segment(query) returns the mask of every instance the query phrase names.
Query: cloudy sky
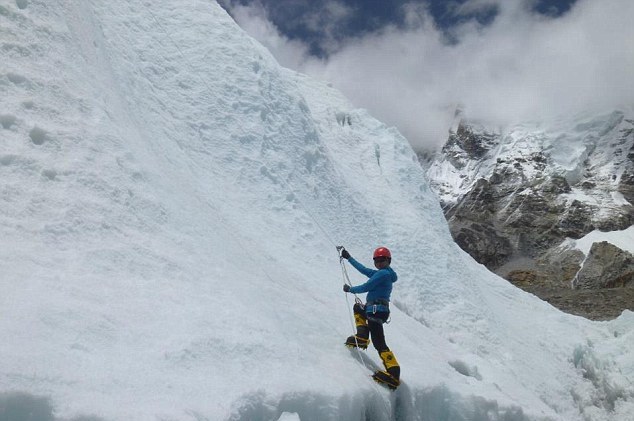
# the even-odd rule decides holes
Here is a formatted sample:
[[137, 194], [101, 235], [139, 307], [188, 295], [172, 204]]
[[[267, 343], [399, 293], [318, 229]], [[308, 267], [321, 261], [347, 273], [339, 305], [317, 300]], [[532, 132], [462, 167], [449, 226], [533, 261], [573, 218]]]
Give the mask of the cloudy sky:
[[634, 105], [634, 0], [258, 0], [217, 0], [247, 32], [268, 47], [282, 65], [332, 83], [357, 106], [369, 109], [377, 118], [397, 127], [414, 145], [422, 148], [439, 146], [445, 141], [456, 107], [460, 106], [468, 116], [502, 126], [525, 120], [564, 116], [588, 110], [599, 112]]

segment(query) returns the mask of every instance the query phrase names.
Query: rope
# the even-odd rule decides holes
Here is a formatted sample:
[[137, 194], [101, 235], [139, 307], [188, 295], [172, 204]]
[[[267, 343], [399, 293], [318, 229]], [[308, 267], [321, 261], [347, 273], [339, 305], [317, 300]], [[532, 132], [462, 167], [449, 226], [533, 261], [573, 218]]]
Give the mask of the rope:
[[[352, 284], [350, 280], [348, 275], [347, 270], [343, 261], [343, 258], [340, 253], [345, 248], [342, 246], [336, 246], [339, 255], [341, 270], [342, 268], [342, 275], [344, 279], [344, 283], [350, 285], [348, 286], [352, 287]], [[362, 300], [358, 298], [357, 294], [352, 293], [355, 297], [355, 303], [362, 304]]]
[[[331, 244], [336, 246], [336, 243], [325, 229], [317, 220], [314, 216], [299, 198], [299, 196], [282, 176], [278, 176], [279, 179], [284, 185], [297, 199], [300, 205]], [[169, 33], [159, 21], [155, 15], [147, 5], [144, 5], [159, 29], [170, 41], [178, 51], [182, 59], [187, 63], [188, 60], [177, 42], [171, 37]], [[207, 88], [211, 93], [213, 91], [205, 79], [201, 77], [198, 73], [194, 73]], [[263, 162], [264, 167], [268, 170], [273, 173], [269, 167]]]
[[[337, 246], [335, 242], [329, 234], [325, 229], [318, 221], [308, 208], [302, 201], [299, 196], [286, 180], [282, 177], [278, 175], [278, 179], [284, 184], [288, 191], [290, 191], [297, 200], [300, 205], [324, 235], [327, 240], [339, 250], [339, 247], [343, 247], [341, 246]], [[274, 171], [270, 170], [264, 162], [263, 164], [269, 172], [274, 173]]]
[[[354, 314], [351, 308], [348, 298], [348, 293], [345, 294], [347, 309], [348, 307], [350, 317], [349, 317], [353, 334], [352, 335], [355, 339], [355, 343], [357, 351], [359, 351], [359, 346], [356, 336], [356, 328], [354, 318]], [[340, 265], [342, 269], [342, 274], [344, 279], [344, 283], [348, 284], [348, 285], [352, 286], [346, 270], [345, 265], [341, 256], [339, 256], [340, 260]], [[361, 303], [361, 300], [354, 293], [355, 297], [355, 302]], [[341, 246], [337, 246], [338, 251], [344, 248]], [[364, 365], [365, 368], [365, 362]]]

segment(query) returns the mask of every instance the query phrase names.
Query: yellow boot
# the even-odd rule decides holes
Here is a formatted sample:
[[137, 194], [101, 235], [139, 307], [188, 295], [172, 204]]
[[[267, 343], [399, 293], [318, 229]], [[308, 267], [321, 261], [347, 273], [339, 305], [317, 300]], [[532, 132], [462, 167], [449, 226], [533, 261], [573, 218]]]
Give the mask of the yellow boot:
[[351, 348], [357, 347], [361, 349], [367, 349], [369, 342], [369, 329], [367, 325], [367, 321], [363, 315], [359, 313], [355, 312], [354, 315], [357, 332], [356, 335], [353, 335], [347, 338], [345, 345]]
[[400, 367], [393, 353], [389, 349], [379, 352], [379, 354], [385, 368], [385, 371], [378, 371], [374, 373], [373, 378], [377, 382], [385, 384], [392, 389], [396, 389], [400, 384]]

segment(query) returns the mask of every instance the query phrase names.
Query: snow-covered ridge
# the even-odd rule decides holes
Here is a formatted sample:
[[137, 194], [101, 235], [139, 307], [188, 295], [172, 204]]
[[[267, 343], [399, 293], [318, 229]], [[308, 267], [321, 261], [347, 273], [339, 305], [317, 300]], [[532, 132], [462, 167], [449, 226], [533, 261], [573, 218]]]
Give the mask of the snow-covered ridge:
[[[563, 314], [489, 273], [454, 246], [440, 208], [407, 141], [394, 130], [353, 107], [335, 90], [278, 66], [265, 49], [239, 29], [218, 5], [204, 1], [138, 3], [123, 1], [58, 2], [0, 1], [0, 86], [2, 90], [0, 114], [0, 336], [11, 339], [0, 346], [0, 403], [12, 398], [14, 390], [50, 397], [56, 416], [68, 420], [86, 413], [103, 420], [275, 420], [295, 412], [301, 420], [394, 419], [619, 420], [632, 411], [634, 362], [631, 349], [634, 317], [628, 312], [613, 323], [595, 324]], [[362, 262], [376, 245], [390, 246], [399, 277], [387, 339], [402, 366], [404, 385], [394, 394], [377, 388], [342, 344], [350, 332], [350, 308], [341, 291], [341, 274], [334, 246], [342, 243]], [[364, 360], [370, 366], [379, 362], [371, 349]]]
[[579, 239], [568, 239], [560, 246], [563, 248], [574, 248], [579, 250], [586, 255], [588, 254], [593, 243], [603, 241], [608, 241], [618, 247], [633, 254], [634, 254], [634, 226], [622, 231], [604, 232], [594, 231]]
[[[540, 122], [529, 122], [503, 128], [492, 127], [482, 122], [472, 122], [459, 113], [455, 127], [442, 150], [424, 161], [432, 188], [439, 197], [453, 236], [463, 249], [490, 269], [512, 281], [522, 282], [529, 277], [534, 284], [551, 286], [568, 285], [575, 273], [579, 271], [583, 259], [576, 253], [561, 256], [559, 245], [567, 238], [578, 239], [592, 232], [613, 232], [625, 230], [634, 224], [634, 112], [625, 110], [608, 112], [600, 115], [586, 114]], [[606, 285], [612, 283], [611, 277], [631, 279], [629, 266], [601, 277]]]
[[[617, 190], [622, 177], [632, 165], [631, 161], [633, 141], [634, 112], [614, 111], [599, 116], [582, 114], [569, 118], [562, 118], [547, 122], [531, 122], [504, 128], [492, 128], [481, 122], [471, 122], [465, 119], [462, 124], [457, 124], [454, 133], [467, 130], [472, 137], [478, 137], [472, 141], [481, 150], [479, 154], [469, 156], [463, 144], [448, 143], [440, 156], [430, 163], [428, 174], [443, 203], [454, 204], [481, 178], [490, 179], [496, 172], [503, 173], [505, 164], [521, 175], [517, 181], [548, 179], [555, 175], [564, 177], [571, 186], [580, 186], [573, 190], [576, 199], [592, 203], [599, 201], [613, 203], [617, 206], [624, 202]], [[601, 188], [596, 189], [596, 194], [607, 191], [598, 198], [580, 189], [583, 183], [599, 184]], [[456, 120], [465, 118], [461, 113]]]

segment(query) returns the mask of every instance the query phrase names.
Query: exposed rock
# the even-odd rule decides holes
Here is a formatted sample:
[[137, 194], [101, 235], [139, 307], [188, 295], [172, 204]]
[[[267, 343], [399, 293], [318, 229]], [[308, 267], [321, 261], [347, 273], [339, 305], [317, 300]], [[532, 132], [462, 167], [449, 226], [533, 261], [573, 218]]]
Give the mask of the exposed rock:
[[[547, 123], [529, 123], [507, 128], [503, 132], [492, 130], [481, 123], [468, 122], [459, 114], [445, 145], [439, 153], [419, 158], [426, 168], [431, 188], [437, 193], [455, 241], [476, 260], [517, 285], [527, 289], [549, 290], [569, 289], [576, 274], [584, 275], [590, 269], [581, 267], [585, 257], [579, 250], [565, 250], [560, 247], [567, 238], [579, 239], [593, 231], [619, 231], [634, 225], [634, 119], [628, 119], [623, 112], [617, 111], [605, 115]], [[631, 270], [619, 265], [607, 254], [594, 255], [595, 272], [599, 266], [611, 269], [609, 274], [602, 274], [602, 286], [631, 285]]]
[[[557, 194], [557, 195], [571, 192], [571, 188], [568, 182], [565, 177], [558, 175], [553, 175], [549, 182], [545, 182], [542, 187], [542, 191], [553, 194]], [[591, 185], [593, 183], [587, 182]]]
[[559, 126], [552, 136], [545, 134], [542, 125], [521, 125], [503, 134], [490, 130], [478, 123], [465, 122], [462, 112], [457, 116], [461, 118], [439, 155], [428, 159], [428, 174], [432, 188], [438, 193], [454, 239], [472, 256], [493, 271], [520, 256], [534, 259], [533, 266], [545, 265], [537, 260], [568, 238], [578, 239], [596, 229], [605, 231], [622, 230], [634, 224], [634, 207], [617, 198], [618, 192], [629, 201], [634, 194], [634, 165], [631, 159], [623, 159], [624, 151], [632, 151], [634, 147], [634, 120], [627, 120], [622, 112], [615, 112], [606, 115], [570, 123], [569, 133], [562, 134]]
[[[624, 172], [621, 176], [618, 187], [618, 190], [630, 204], [634, 205], [634, 173]], [[628, 156], [634, 162], [634, 147]]]
[[511, 245], [508, 239], [497, 234], [496, 230], [485, 224], [471, 223], [467, 226], [462, 226], [452, 233], [456, 242], [462, 249], [466, 251], [477, 261], [487, 266], [498, 267], [505, 263], [512, 254], [513, 250]]
[[563, 250], [556, 246], [545, 253], [537, 259], [537, 264], [541, 269], [542, 276], [548, 280], [542, 283], [542, 286], [548, 286], [558, 288], [571, 288], [572, 284], [571, 281], [579, 271], [586, 256], [579, 250], [575, 249]]
[[577, 274], [573, 283], [574, 287], [578, 289], [597, 289], [602, 288], [625, 287], [625, 286], [634, 287], [634, 255], [615, 246], [607, 241], [593, 244], [585, 261], [581, 269]]
[[454, 218], [459, 223], [462, 219], [477, 222], [491, 222], [495, 208], [495, 199], [493, 190], [490, 183], [484, 179], [478, 179], [474, 185], [471, 191], [466, 194], [458, 205], [446, 208], [445, 215], [448, 219]]
[[488, 150], [487, 146], [494, 137], [494, 135], [487, 134], [479, 135], [474, 134], [472, 130], [467, 126], [463, 124], [460, 124], [455, 135], [455, 142], [459, 145], [461, 149], [465, 151], [470, 158], [481, 158]]
[[506, 279], [515, 285], [521, 288], [531, 287], [538, 284], [540, 277], [538, 273], [534, 271], [528, 270], [514, 270], [507, 273]]
[[634, 212], [630, 211], [631, 207], [628, 206], [627, 209], [625, 206], [623, 213], [615, 214], [612, 219], [602, 220], [596, 221], [596, 229], [604, 232], [625, 230], [627, 228], [634, 225]]
[[577, 200], [573, 200], [559, 221], [558, 226], [560, 237], [562, 240], [568, 237], [575, 239], [581, 238], [586, 234], [596, 229], [592, 222], [593, 218], [593, 208], [589, 205], [581, 202]]
[[616, 318], [625, 310], [634, 311], [634, 288], [611, 288], [595, 290], [581, 290], [566, 288], [534, 287], [532, 286], [522, 287], [547, 302], [565, 312], [587, 318], [593, 320], [610, 320]]

